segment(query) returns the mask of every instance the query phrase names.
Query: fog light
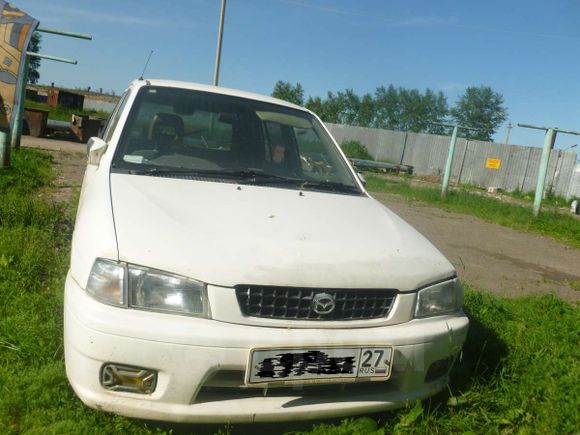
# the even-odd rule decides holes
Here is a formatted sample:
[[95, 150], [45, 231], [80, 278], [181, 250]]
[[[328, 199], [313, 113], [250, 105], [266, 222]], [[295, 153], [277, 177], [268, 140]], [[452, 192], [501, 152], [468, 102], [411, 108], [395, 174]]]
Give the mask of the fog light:
[[114, 391], [119, 391], [146, 394], [150, 394], [154, 392], [157, 384], [157, 371], [144, 368], [108, 363], [103, 365], [101, 370], [100, 381], [102, 386], [106, 389]]
[[453, 357], [448, 357], [448, 358], [436, 361], [431, 364], [425, 377], [425, 382], [430, 382], [435, 380], [447, 374], [448, 371], [453, 361]]

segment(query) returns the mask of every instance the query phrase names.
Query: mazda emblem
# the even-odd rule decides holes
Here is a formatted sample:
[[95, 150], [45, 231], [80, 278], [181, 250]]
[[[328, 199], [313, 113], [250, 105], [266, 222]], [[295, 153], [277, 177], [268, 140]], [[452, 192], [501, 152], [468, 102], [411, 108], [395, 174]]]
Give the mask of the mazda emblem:
[[320, 293], [315, 295], [312, 301], [311, 306], [312, 310], [317, 314], [321, 315], [325, 315], [329, 314], [333, 312], [336, 306], [335, 300], [333, 296], [327, 293]]

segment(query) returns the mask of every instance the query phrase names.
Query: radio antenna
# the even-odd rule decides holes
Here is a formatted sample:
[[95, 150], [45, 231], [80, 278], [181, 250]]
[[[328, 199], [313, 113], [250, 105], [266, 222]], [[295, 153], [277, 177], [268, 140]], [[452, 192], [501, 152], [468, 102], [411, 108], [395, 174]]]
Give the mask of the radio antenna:
[[149, 54], [146, 62], [142, 73], [140, 77], [140, 80], [143, 80], [143, 77], [145, 73], [152, 55], [154, 51], [152, 49]]

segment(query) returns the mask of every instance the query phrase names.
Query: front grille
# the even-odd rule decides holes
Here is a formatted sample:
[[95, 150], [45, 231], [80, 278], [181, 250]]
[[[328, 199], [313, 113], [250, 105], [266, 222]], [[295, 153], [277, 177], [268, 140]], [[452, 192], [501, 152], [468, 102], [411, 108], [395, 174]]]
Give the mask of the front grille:
[[[393, 289], [329, 289], [239, 285], [235, 287], [237, 297], [242, 313], [246, 316], [275, 319], [294, 320], [362, 320], [386, 317], [389, 313], [395, 299], [397, 291]], [[320, 313], [320, 306], [316, 312], [313, 302], [315, 298], [328, 301], [330, 296], [334, 301], [334, 309], [328, 313]]]

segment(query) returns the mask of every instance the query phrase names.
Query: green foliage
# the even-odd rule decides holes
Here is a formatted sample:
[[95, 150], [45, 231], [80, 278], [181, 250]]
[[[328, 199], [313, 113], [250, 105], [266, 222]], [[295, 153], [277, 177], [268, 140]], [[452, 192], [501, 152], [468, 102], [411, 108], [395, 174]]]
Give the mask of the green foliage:
[[304, 92], [301, 84], [299, 83], [293, 85], [289, 82], [279, 81], [276, 82], [273, 92], [270, 94], [274, 97], [302, 106], [304, 105]]
[[297, 435], [377, 435], [381, 435], [385, 434], [384, 429], [379, 427], [375, 419], [368, 417], [358, 417], [360, 418], [344, 419], [338, 424], [334, 425], [324, 424], [315, 424], [311, 431], [305, 432], [293, 432]]
[[393, 182], [374, 176], [367, 176], [367, 190], [399, 194], [412, 200], [419, 200], [447, 210], [473, 215], [488, 221], [512, 228], [537, 233], [551, 237], [575, 248], [580, 248], [580, 221], [571, 216], [545, 210], [541, 212], [537, 218], [533, 218], [531, 208], [503, 202], [497, 199], [462, 191], [450, 191], [445, 200], [440, 200], [440, 189], [424, 187], [413, 186], [407, 182]]
[[[11, 155], [12, 163], [12, 167], [0, 169], [0, 194], [3, 198], [9, 191], [14, 194], [18, 195], [28, 193], [40, 187], [49, 183], [53, 176], [50, 167], [51, 156], [29, 149], [15, 152]], [[3, 206], [4, 201], [1, 201], [0, 206]]]
[[[40, 77], [39, 70], [41, 63], [41, 58], [29, 56], [28, 59], [29, 70], [28, 77], [28, 83], [33, 84], [37, 84]], [[38, 32], [33, 32], [28, 46], [27, 51], [35, 53], [38, 53], [41, 47], [42, 35]]]
[[447, 101], [442, 92], [436, 93], [429, 89], [422, 93], [416, 89], [395, 88], [392, 84], [386, 89], [382, 86], [375, 91], [375, 97], [376, 115], [372, 127], [402, 131], [423, 132], [440, 134], [442, 127], [435, 124], [444, 121], [448, 113]]
[[[477, 128], [475, 133], [470, 132], [469, 136], [475, 139], [491, 141], [493, 135], [501, 124], [507, 119], [507, 109], [503, 105], [503, 96], [487, 86], [482, 86], [478, 87], [470, 87], [466, 88], [465, 92], [458, 100], [450, 112], [455, 121], [463, 126]], [[460, 134], [466, 134], [464, 129]]]
[[50, 119], [62, 121], [71, 121], [71, 114], [82, 115], [87, 115], [95, 118], [106, 119], [111, 115], [108, 112], [99, 110], [81, 110], [66, 108], [60, 106], [54, 107], [50, 107], [48, 104], [25, 100], [25, 108], [45, 110], [49, 111], [48, 117]]
[[72, 229], [71, 220], [64, 207], [48, 201], [38, 194], [40, 189], [49, 185], [54, 176], [50, 167], [50, 158], [35, 150], [23, 149], [13, 154], [12, 168], [0, 170], [0, 434], [36, 433], [133, 433], [147, 430], [147, 425], [118, 417], [94, 412], [85, 407], [74, 395], [67, 382], [64, 368], [62, 334], [63, 327], [62, 308], [62, 296], [65, 276], [69, 261], [69, 246]]
[[[448, 389], [428, 401], [411, 403], [406, 409], [372, 416], [379, 423], [377, 429], [369, 425], [368, 433], [403, 434], [433, 434], [446, 433], [469, 434], [483, 433], [526, 434], [536, 433], [549, 434], [576, 433], [580, 430], [580, 412], [577, 406], [580, 401], [580, 387], [576, 381], [580, 376], [579, 352], [577, 344], [579, 339], [580, 309], [551, 295], [516, 298], [501, 298], [467, 288], [464, 308], [470, 320], [470, 328], [461, 358], [453, 369]], [[357, 431], [357, 420], [346, 419], [337, 424], [318, 424], [309, 432], [299, 432], [320, 435], [365, 433]]]
[[339, 124], [417, 132], [441, 133], [443, 128], [433, 123], [444, 121], [448, 112], [447, 101], [442, 92], [436, 93], [428, 89], [423, 93], [416, 89], [409, 90], [402, 88], [395, 88], [391, 85], [387, 88], [382, 86], [377, 88], [374, 95], [366, 94], [360, 97], [351, 89], [335, 93], [329, 92], [324, 100], [319, 97], [309, 97], [306, 103], [306, 107], [319, 115], [323, 121]]
[[[563, 197], [555, 195], [550, 193], [545, 196], [542, 201], [543, 206], [548, 205], [565, 208], [570, 206], [570, 201]], [[517, 190], [512, 192], [501, 192], [504, 194], [510, 196], [514, 198], [519, 199], [530, 202], [533, 202], [535, 196], [535, 192], [522, 192]]]
[[355, 94], [352, 89], [346, 89], [345, 91], [336, 93], [328, 92], [327, 97], [324, 101], [318, 97], [308, 99], [306, 103], [306, 107], [319, 115], [323, 121], [341, 124], [369, 127], [372, 123], [375, 115], [375, 102], [370, 94], [365, 94], [362, 98]]
[[362, 143], [358, 141], [353, 140], [351, 141], [346, 141], [341, 143], [340, 146], [342, 150], [348, 158], [356, 159], [369, 160], [374, 160], [370, 154], [367, 149]]
[[[497, 129], [507, 117], [507, 110], [503, 105], [503, 96], [486, 86], [467, 88], [454, 107], [450, 110], [445, 96], [441, 91], [437, 92], [427, 89], [423, 92], [416, 89], [395, 88], [392, 84], [387, 88], [380, 86], [375, 90], [374, 96], [368, 93], [360, 97], [352, 89], [336, 92], [328, 92], [325, 98], [310, 95], [304, 105], [304, 93], [300, 82], [293, 86], [290, 82], [277, 81], [272, 96], [301, 105], [316, 113], [323, 121], [338, 124], [387, 129], [400, 131], [423, 132], [435, 134], [447, 134], [446, 128], [438, 124], [445, 122], [450, 114], [455, 121], [464, 126], [470, 126], [478, 129], [476, 133], [468, 133], [472, 138], [490, 141]], [[460, 134], [466, 134], [464, 129]]]

